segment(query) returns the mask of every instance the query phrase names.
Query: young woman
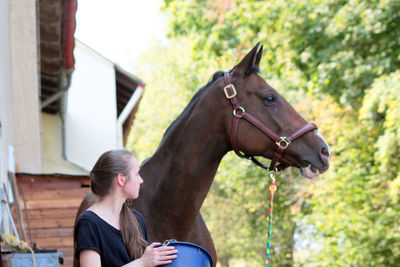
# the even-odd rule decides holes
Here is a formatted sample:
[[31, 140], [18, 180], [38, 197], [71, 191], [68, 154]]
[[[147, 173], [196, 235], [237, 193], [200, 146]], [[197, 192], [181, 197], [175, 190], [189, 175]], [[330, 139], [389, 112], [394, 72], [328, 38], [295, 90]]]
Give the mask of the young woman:
[[159, 246], [161, 243], [150, 243], [143, 218], [139, 213], [128, 208], [125, 200], [138, 198], [140, 185], [143, 181], [139, 173], [139, 167], [137, 161], [129, 151], [123, 150], [111, 150], [101, 155], [90, 174], [92, 192], [100, 197], [100, 200], [91, 206], [79, 216], [75, 228], [75, 235], [76, 249], [75, 254], [79, 261], [81, 267], [107, 267], [111, 266], [142, 267], [150, 267], [167, 264], [177, 257], [177, 250], [170, 246]]

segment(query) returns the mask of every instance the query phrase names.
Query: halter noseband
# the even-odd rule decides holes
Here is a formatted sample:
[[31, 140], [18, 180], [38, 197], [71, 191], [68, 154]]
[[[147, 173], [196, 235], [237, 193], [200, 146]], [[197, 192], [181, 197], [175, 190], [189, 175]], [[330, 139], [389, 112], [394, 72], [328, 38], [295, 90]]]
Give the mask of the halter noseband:
[[[294, 140], [299, 137], [313, 130], [317, 129], [317, 126], [313, 123], [308, 123], [299, 129], [294, 133], [288, 137], [278, 135], [269, 128], [262, 122], [253, 116], [246, 112], [244, 108], [239, 105], [237, 97], [237, 92], [234, 85], [231, 81], [231, 76], [229, 71], [224, 71], [224, 79], [225, 83], [224, 92], [227, 99], [229, 99], [233, 107], [233, 119], [231, 137], [231, 144], [233, 149], [238, 156], [243, 158], [250, 159], [257, 165], [269, 171], [280, 171], [286, 168], [282, 165], [276, 166], [284, 151], [290, 144]], [[266, 166], [261, 163], [251, 155], [241, 153], [237, 146], [237, 139], [238, 127], [240, 118], [243, 118], [253, 125], [266, 135], [272, 139], [276, 143], [278, 147], [274, 154], [269, 167]]]

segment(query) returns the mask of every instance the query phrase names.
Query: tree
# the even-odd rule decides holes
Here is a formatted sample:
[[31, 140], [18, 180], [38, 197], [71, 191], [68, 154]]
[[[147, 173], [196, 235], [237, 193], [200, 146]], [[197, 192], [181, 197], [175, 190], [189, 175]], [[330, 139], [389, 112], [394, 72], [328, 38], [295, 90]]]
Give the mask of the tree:
[[[307, 212], [303, 214], [303, 222], [308, 225], [313, 224], [317, 230], [315, 240], [321, 240], [320, 250], [314, 252], [313, 256], [304, 261], [307, 267], [311, 262], [316, 266], [397, 266], [400, 259], [400, 236], [398, 215], [400, 211], [399, 206], [399, 158], [393, 155], [398, 155], [399, 139], [392, 136], [399, 131], [398, 117], [399, 107], [397, 103], [400, 91], [398, 83], [399, 75], [397, 71], [392, 75], [379, 78], [367, 93], [361, 111], [349, 111], [345, 112], [338, 107], [336, 117], [340, 118], [340, 124], [336, 124], [335, 132], [338, 138], [334, 153], [336, 158], [331, 167], [334, 171], [330, 172], [323, 181], [311, 186], [307, 191], [314, 193], [306, 199], [304, 205]], [[387, 85], [392, 85], [389, 91]]]
[[257, 41], [261, 41], [265, 45], [268, 64], [267, 72], [279, 78], [291, 77], [293, 88], [299, 87], [315, 93], [328, 93], [343, 104], [360, 105], [365, 92], [377, 77], [394, 71], [400, 67], [399, 51], [400, 47], [400, 2], [396, 0], [367, 1], [363, 0], [341, 1], [333, 0], [267, 1], [247, 0], [243, 1], [223, 0], [214, 1], [204, 0], [164, 0], [164, 8], [170, 15], [170, 36], [187, 36], [191, 38], [196, 57], [218, 57], [230, 50], [241, 52], [245, 51]]

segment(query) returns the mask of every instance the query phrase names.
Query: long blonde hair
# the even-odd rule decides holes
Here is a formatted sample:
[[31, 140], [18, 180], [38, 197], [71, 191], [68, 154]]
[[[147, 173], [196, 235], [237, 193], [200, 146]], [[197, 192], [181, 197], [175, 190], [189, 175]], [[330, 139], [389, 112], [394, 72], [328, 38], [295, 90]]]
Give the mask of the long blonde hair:
[[[118, 174], [123, 174], [130, 180], [129, 172], [134, 167], [131, 162], [134, 157], [128, 150], [111, 150], [102, 154], [95, 164], [90, 174], [91, 182], [91, 189], [94, 194], [101, 197], [107, 194], [111, 188], [112, 182]], [[147, 242], [143, 239], [139, 229], [139, 223], [137, 218], [129, 208], [126, 202], [123, 205], [120, 216], [120, 225], [122, 237], [125, 246], [131, 259], [134, 260], [142, 256], [147, 245]]]

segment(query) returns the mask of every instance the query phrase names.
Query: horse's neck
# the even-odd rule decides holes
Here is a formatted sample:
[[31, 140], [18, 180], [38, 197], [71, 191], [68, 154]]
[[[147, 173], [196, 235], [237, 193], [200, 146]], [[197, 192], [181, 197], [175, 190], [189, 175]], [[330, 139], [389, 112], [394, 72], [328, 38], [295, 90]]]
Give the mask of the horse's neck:
[[[218, 120], [213, 112], [203, 109], [199, 111], [192, 107], [174, 126], [163, 139], [159, 147], [155, 153], [143, 166], [143, 174], [145, 179], [149, 179], [149, 183], [146, 187], [146, 194], [152, 196], [147, 200], [156, 203], [162, 203], [158, 210], [152, 212], [167, 213], [162, 216], [171, 216], [177, 219], [184, 218], [187, 225], [181, 225], [182, 228], [189, 227], [193, 223], [208, 192], [222, 158], [229, 149], [229, 145], [223, 132], [221, 124]], [[153, 208], [159, 205], [152, 205]]]

